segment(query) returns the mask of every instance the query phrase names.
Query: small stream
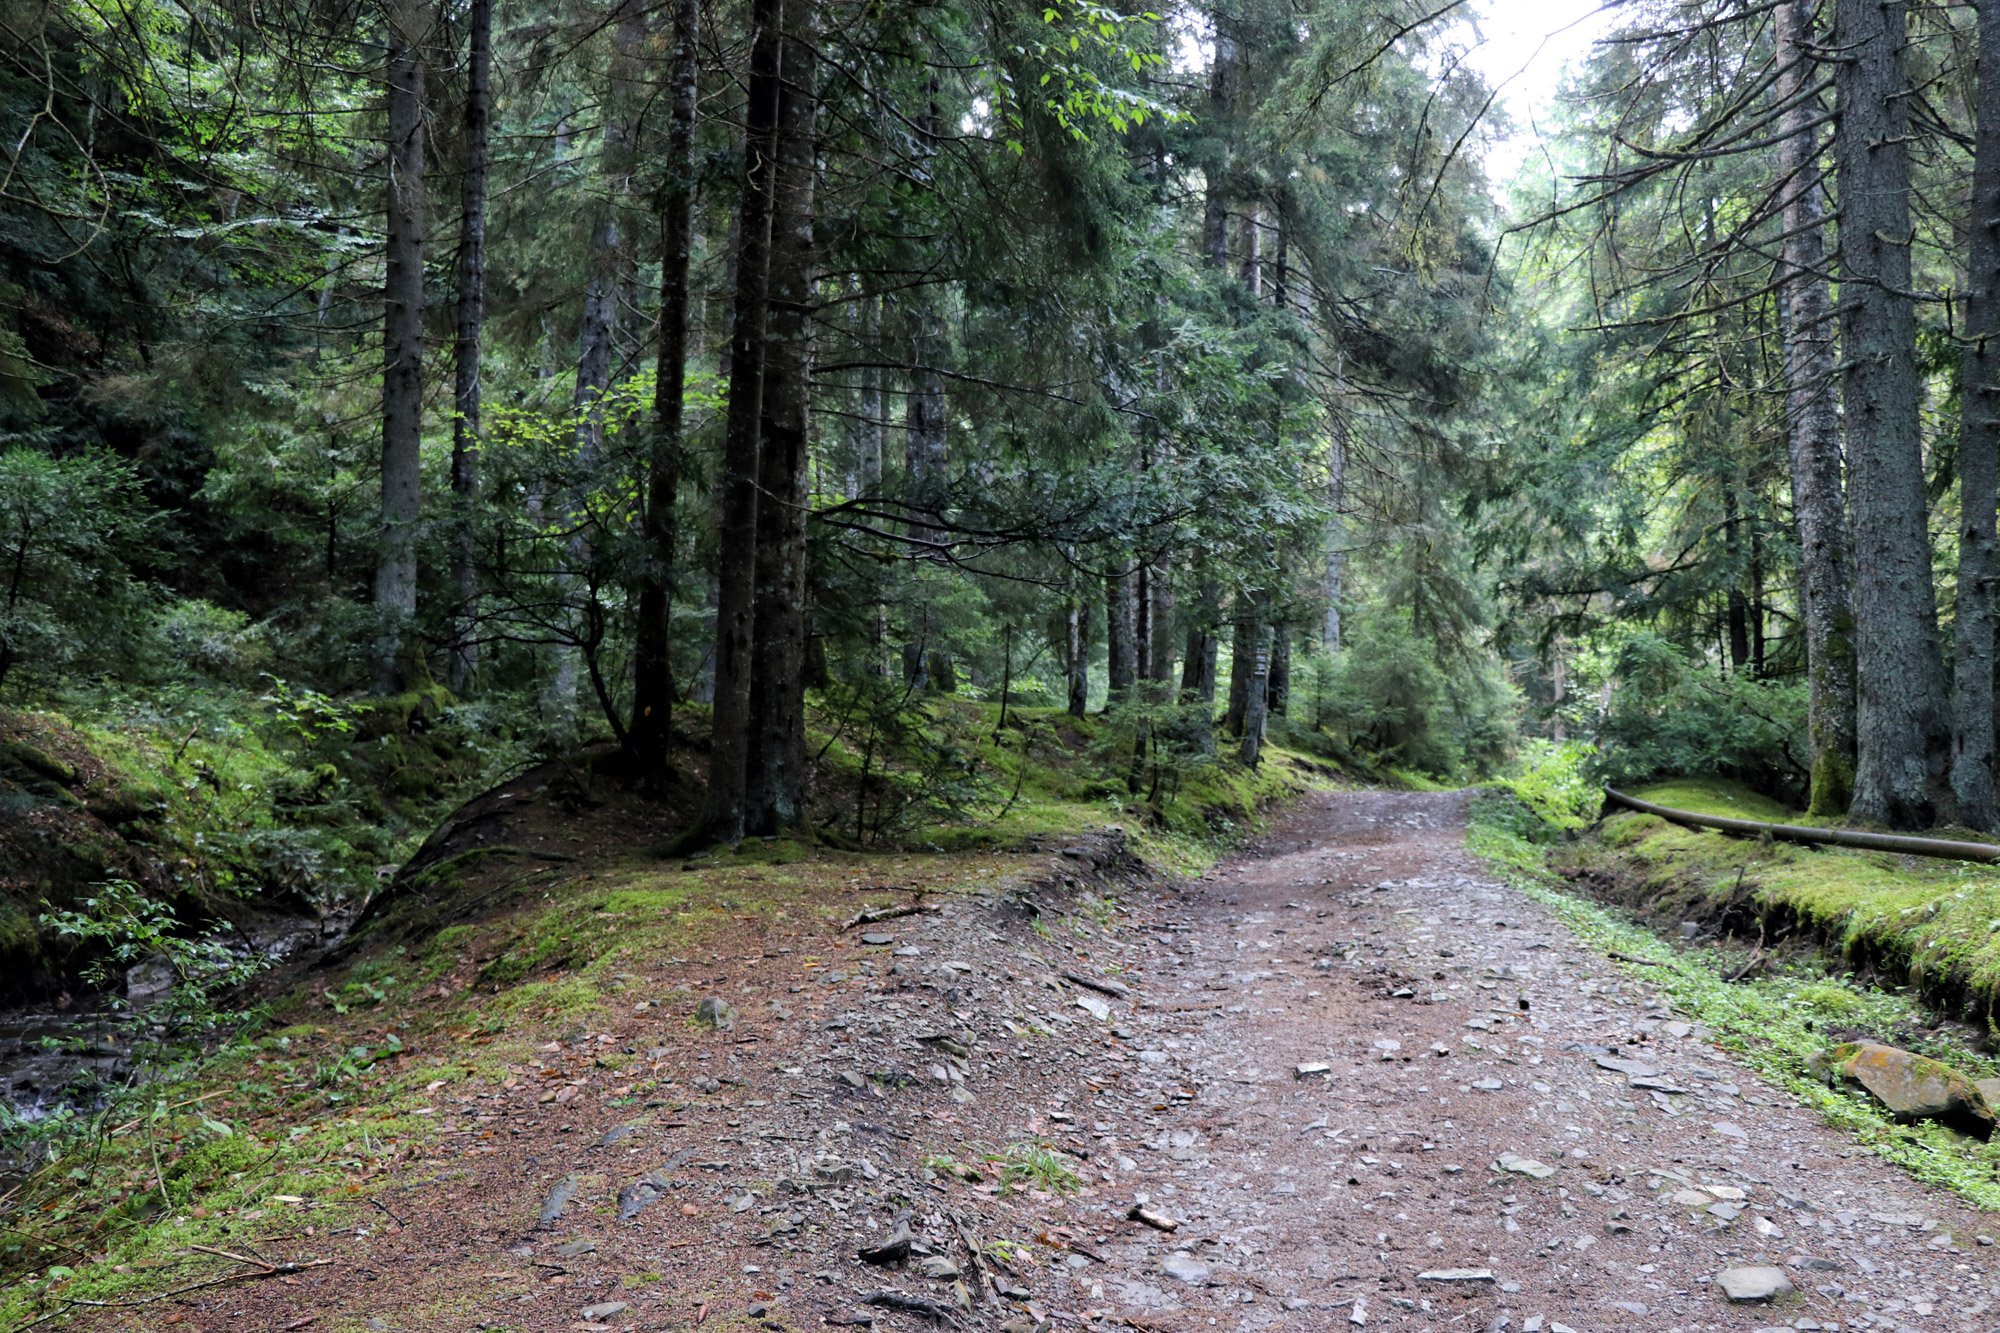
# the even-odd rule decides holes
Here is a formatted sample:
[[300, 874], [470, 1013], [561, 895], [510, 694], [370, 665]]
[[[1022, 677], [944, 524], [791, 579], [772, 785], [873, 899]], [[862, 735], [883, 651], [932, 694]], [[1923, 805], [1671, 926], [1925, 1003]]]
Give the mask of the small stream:
[[[144, 1081], [151, 1072], [133, 1062], [133, 1041], [164, 1035], [164, 1028], [146, 1023], [147, 1010], [171, 993], [174, 977], [164, 960], [151, 959], [128, 969], [119, 995], [89, 995], [64, 1003], [49, 998], [37, 1004], [0, 1012], [0, 1099], [21, 1122], [38, 1123], [66, 1107], [86, 1111], [102, 1104], [106, 1088]], [[244, 958], [257, 953], [271, 966], [338, 941], [350, 920], [345, 914], [339, 918], [269, 917], [243, 928], [225, 927], [214, 936]], [[22, 1165], [19, 1153], [0, 1139], [0, 1190]]]

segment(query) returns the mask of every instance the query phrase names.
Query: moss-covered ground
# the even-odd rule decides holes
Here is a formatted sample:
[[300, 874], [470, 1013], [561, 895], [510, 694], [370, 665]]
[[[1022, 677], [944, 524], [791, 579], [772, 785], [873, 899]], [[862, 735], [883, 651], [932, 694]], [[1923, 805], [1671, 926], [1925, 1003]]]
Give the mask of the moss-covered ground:
[[[1476, 800], [1469, 843], [1497, 874], [1554, 909], [1581, 938], [1613, 956], [1611, 964], [1669, 995], [1677, 1008], [1709, 1026], [1718, 1042], [1855, 1138], [1856, 1151], [1870, 1151], [1985, 1208], [2000, 1209], [2000, 1141], [1985, 1143], [1934, 1123], [1898, 1124], [1865, 1091], [1821, 1083], [1806, 1065], [1812, 1055], [1844, 1039], [1876, 1039], [1939, 1059], [1976, 1079], [2000, 1075], [1984, 1024], [1955, 1024], [1925, 1002], [1925, 981], [1983, 978], [1981, 994], [1991, 996], [1992, 933], [2000, 924], [2000, 874], [1984, 867], [1735, 839], [1675, 826], [1648, 814], [1615, 814], [1581, 837], [1565, 837], [1502, 787]], [[1792, 813], [1734, 784], [1683, 781], [1641, 788], [1631, 794], [1676, 809], [1794, 823]], [[1715, 928], [1735, 911], [1734, 935], [1707, 933], [1686, 941], [1675, 927], [1685, 918]], [[1772, 921], [1804, 926], [1782, 941], [1772, 939]], [[1761, 924], [1767, 947], [1756, 951]]]
[[[837, 927], [862, 908], [1004, 889], [1030, 876], [1064, 875], [1066, 842], [1127, 843], [1154, 866], [1193, 871], [1261, 827], [1261, 811], [1325, 779], [1329, 769], [1310, 757], [1274, 747], [1254, 771], [1228, 760], [1177, 773], [1171, 797], [1130, 789], [1126, 742], [1099, 719], [1014, 709], [1004, 730], [993, 706], [952, 701], [935, 708], [962, 747], [961, 786], [927, 823], [906, 814], [873, 845], [810, 831], [798, 838], [752, 840], [693, 861], [659, 859], [660, 833], [609, 804], [591, 815], [541, 788], [513, 839], [565, 846], [560, 858], [465, 856], [425, 880], [337, 967], [291, 975], [227, 1043], [97, 1111], [13, 1135], [46, 1158], [14, 1188], [14, 1212], [0, 1236], [0, 1330], [21, 1330], [48, 1319], [79, 1327], [158, 1329], [170, 1294], [200, 1284], [235, 1281], [308, 1282], [312, 1274], [278, 1266], [328, 1237], [361, 1234], [403, 1208], [385, 1183], [418, 1176], [449, 1191], [457, 1163], [483, 1149], [449, 1108], [532, 1081], [555, 1106], [590, 1088], [613, 1106], [663, 1104], [647, 1065], [630, 1051], [575, 1051], [575, 1037], [635, 1008], [691, 1012], [704, 977], [726, 958], [778, 958], [805, 971], [837, 968], [862, 942]], [[837, 778], [861, 763], [838, 734], [821, 734], [825, 768]], [[438, 912], [440, 903], [480, 903], [479, 911]]]

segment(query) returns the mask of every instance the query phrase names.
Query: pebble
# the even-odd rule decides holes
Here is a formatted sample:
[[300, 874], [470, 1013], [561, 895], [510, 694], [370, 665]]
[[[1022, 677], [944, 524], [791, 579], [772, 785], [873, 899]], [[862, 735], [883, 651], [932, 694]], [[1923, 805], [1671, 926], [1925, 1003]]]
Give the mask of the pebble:
[[890, 934], [877, 932], [865, 933], [860, 937], [862, 942], [869, 945], [882, 946], [893, 943], [895, 937]]
[[1720, 1273], [1715, 1280], [1728, 1300], [1735, 1303], [1751, 1303], [1768, 1301], [1794, 1292], [1793, 1285], [1780, 1268], [1763, 1266], [1729, 1268]]
[[733, 1028], [737, 1015], [735, 1007], [727, 1001], [711, 995], [702, 999], [697, 1006], [694, 1017], [697, 1025], [724, 1030]]
[[1520, 1157], [1512, 1153], [1502, 1154], [1495, 1164], [1504, 1171], [1527, 1175], [1538, 1180], [1548, 1179], [1556, 1173], [1556, 1168], [1547, 1165], [1535, 1159]]

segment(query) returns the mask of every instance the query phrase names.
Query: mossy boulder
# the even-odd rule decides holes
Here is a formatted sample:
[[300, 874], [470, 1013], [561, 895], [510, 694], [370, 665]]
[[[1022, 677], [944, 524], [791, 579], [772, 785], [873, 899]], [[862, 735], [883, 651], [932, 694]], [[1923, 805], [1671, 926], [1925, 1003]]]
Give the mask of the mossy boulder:
[[1996, 1117], [1981, 1089], [1963, 1074], [1936, 1060], [1890, 1046], [1866, 1041], [1843, 1043], [1813, 1057], [1810, 1063], [1813, 1073], [1831, 1085], [1846, 1080], [1858, 1083], [1884, 1104], [1900, 1121], [1935, 1119], [1984, 1137], [1991, 1136]]
[[54, 757], [37, 747], [21, 740], [0, 741], [0, 770], [9, 770], [9, 775], [18, 778], [39, 779], [66, 787], [75, 785], [79, 780], [79, 773], [75, 766]]

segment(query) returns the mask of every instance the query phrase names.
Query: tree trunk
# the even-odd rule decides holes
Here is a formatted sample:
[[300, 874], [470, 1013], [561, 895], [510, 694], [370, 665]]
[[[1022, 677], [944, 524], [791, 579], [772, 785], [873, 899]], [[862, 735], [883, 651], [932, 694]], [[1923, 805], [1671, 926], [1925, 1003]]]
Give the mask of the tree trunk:
[[737, 842], [744, 836], [746, 787], [752, 739], [750, 704], [754, 631], [763, 377], [770, 258], [774, 151], [781, 90], [784, 0], [753, 0], [743, 173], [740, 186], [735, 295], [722, 466], [717, 495], [719, 560], [714, 668], [714, 707], [708, 800], [698, 841]]
[[1259, 656], [1263, 651], [1263, 610], [1257, 595], [1245, 592], [1237, 594], [1234, 604], [1232, 654], [1232, 676], [1224, 723], [1226, 732], [1233, 737], [1242, 737], [1251, 711], [1250, 687], [1254, 676], [1261, 688], [1264, 679]]
[[1978, 89], [1973, 176], [1968, 224], [1965, 348], [1961, 359], [1959, 467], [1961, 496], [1960, 555], [1957, 580], [1953, 757], [1951, 778], [1960, 822], [1984, 831], [1995, 828], [1994, 763], [1995, 580], [1996, 452], [2000, 450], [2000, 348], [1991, 341], [2000, 337], [2000, 14], [1983, 8], [1978, 19]]
[[410, 687], [422, 660], [413, 642], [406, 645], [416, 607], [416, 539], [421, 510], [422, 341], [424, 313], [423, 253], [425, 218], [424, 175], [425, 72], [421, 45], [428, 36], [427, 8], [410, 0], [401, 0], [390, 11], [387, 59], [388, 129], [386, 212], [386, 263], [382, 406], [380, 550], [375, 585], [375, 606], [382, 625], [377, 639], [374, 688], [378, 694], [394, 694]]
[[1115, 573], [1107, 576], [1105, 585], [1107, 669], [1108, 694], [1105, 706], [1107, 713], [1126, 700], [1137, 678], [1138, 654], [1135, 630], [1135, 601], [1132, 576], [1128, 573]]
[[[1228, 176], [1231, 166], [1229, 149], [1226, 141], [1217, 148], [1214, 159], [1204, 167], [1207, 177], [1204, 203], [1202, 247], [1206, 265], [1219, 272], [1227, 272], [1229, 259], [1228, 212]], [[1228, 134], [1228, 120], [1234, 109], [1236, 77], [1239, 56], [1233, 19], [1218, 12], [1213, 13], [1214, 51], [1210, 73], [1209, 104], [1213, 133]]]
[[1148, 614], [1149, 643], [1145, 645], [1148, 656], [1147, 679], [1164, 683], [1172, 681], [1175, 656], [1174, 631], [1174, 603], [1171, 560], [1164, 552], [1154, 558], [1146, 587], [1150, 603]]
[[1239, 756], [1243, 763], [1254, 767], [1259, 763], [1267, 718], [1267, 698], [1270, 651], [1266, 636], [1266, 628], [1260, 619], [1247, 626], [1239, 625], [1239, 638], [1248, 638], [1248, 654], [1239, 654], [1246, 662], [1246, 675], [1244, 692], [1245, 708], [1240, 735]]
[[1726, 596], [1729, 656], [1731, 668], [1739, 671], [1749, 663], [1750, 655], [1748, 600], [1741, 586], [1742, 566], [1740, 529], [1742, 524], [1734, 489], [1725, 489], [1725, 546], [1729, 556], [1731, 583]]
[[1852, 814], [1897, 828], [1926, 827], [1951, 818], [1950, 733], [1944, 711], [1944, 672], [1939, 651], [1919, 431], [1910, 248], [1909, 100], [1911, 91], [1903, 61], [1907, 18], [1903, 0], [1837, 0], [1832, 46], [1843, 53], [1834, 73], [1839, 121], [1834, 141], [1841, 207], [1839, 247], [1841, 281], [1842, 393], [1852, 485], [1858, 694], [1856, 775]]
[[[935, 308], [935, 297], [926, 291], [913, 301], [914, 328], [912, 341], [913, 383], [906, 407], [906, 465], [910, 502], [917, 517], [906, 527], [910, 537], [921, 542], [937, 542], [942, 538], [941, 521], [948, 498], [947, 448], [948, 440], [946, 393], [942, 376], [938, 372], [945, 354], [943, 319]], [[927, 156], [936, 154], [942, 131], [942, 115], [936, 78], [930, 81], [928, 106], [920, 124], [922, 149]], [[919, 550], [919, 557], [938, 553]]]
[[[882, 370], [878, 364], [860, 369], [855, 398], [855, 417], [850, 436], [856, 464], [856, 497], [879, 497], [883, 484], [885, 426]], [[872, 295], [859, 303], [857, 345], [866, 360], [878, 361], [882, 299]]]
[[1081, 600], [1072, 595], [1065, 604], [1065, 670], [1067, 685], [1067, 710], [1073, 717], [1084, 718], [1087, 709], [1088, 679], [1087, 619]]
[[640, 579], [634, 654], [635, 685], [631, 745], [643, 768], [652, 778], [667, 772], [674, 692], [671, 664], [671, 616], [676, 577], [678, 486], [682, 462], [685, 380], [691, 322], [689, 280], [694, 198], [694, 148], [697, 104], [699, 0], [672, 0], [674, 52], [670, 75], [671, 113], [660, 202], [661, 266], [660, 339], [657, 364], [654, 426], [643, 520], [645, 563]]
[[1262, 233], [1260, 208], [1253, 202], [1242, 215], [1239, 226], [1240, 280], [1254, 301], [1261, 298], [1263, 288]]
[[456, 603], [446, 683], [454, 693], [463, 693], [474, 678], [478, 664], [477, 626], [479, 617], [475, 527], [472, 510], [478, 494], [481, 417], [481, 360], [485, 296], [485, 214], [489, 145], [492, 0], [469, 0], [467, 83], [463, 130], [465, 135], [454, 349], [454, 409], [451, 481], [459, 513], [453, 551], [453, 585]]
[[[1787, 320], [1785, 363], [1788, 448], [1803, 595], [1801, 605], [1809, 688], [1810, 813], [1820, 816], [1844, 815], [1852, 797], [1855, 766], [1855, 698], [1852, 581], [1835, 387], [1835, 331], [1827, 282], [1821, 275], [1825, 263], [1819, 141], [1811, 122], [1819, 107], [1804, 103], [1784, 113], [1781, 168], [1791, 182], [1783, 207], [1784, 265], [1790, 279], [1784, 313]], [[1807, 10], [1804, 0], [1787, 0], [1777, 23], [1779, 65], [1791, 64], [1799, 57]], [[1779, 79], [1778, 97], [1789, 100], [1814, 71], [1803, 66]]]
[[1275, 628], [1272, 641], [1268, 686], [1268, 712], [1270, 716], [1283, 717], [1288, 716], [1292, 666], [1292, 651], [1291, 634], [1286, 626], [1280, 625]]
[[804, 694], [808, 631], [806, 548], [812, 336], [817, 94], [817, 14], [812, 0], [787, 0], [782, 96], [776, 139], [777, 164], [771, 230], [771, 271], [763, 394], [762, 501], [758, 512], [750, 756], [746, 771], [745, 828], [750, 833], [774, 835], [799, 823], [804, 814], [806, 789]]
[[1326, 560], [1323, 588], [1325, 607], [1322, 631], [1322, 652], [1332, 654], [1340, 651], [1342, 644], [1341, 600], [1343, 593], [1345, 544], [1344, 505], [1344, 485], [1349, 451], [1346, 419], [1337, 405], [1329, 417], [1328, 482], [1328, 504], [1330, 513], [1325, 534]]

